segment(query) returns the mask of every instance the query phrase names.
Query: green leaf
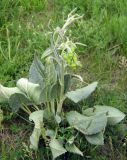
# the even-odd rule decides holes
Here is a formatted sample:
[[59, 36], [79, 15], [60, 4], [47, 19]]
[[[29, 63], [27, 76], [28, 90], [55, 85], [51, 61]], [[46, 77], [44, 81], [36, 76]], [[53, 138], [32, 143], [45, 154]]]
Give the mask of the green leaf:
[[87, 116], [97, 115], [103, 113], [107, 116], [108, 120], [108, 124], [110, 125], [114, 125], [118, 123], [122, 120], [124, 119], [125, 115], [124, 113], [113, 107], [109, 106], [101, 106], [97, 105], [97, 106], [92, 107], [94, 108], [89, 108], [83, 111], [83, 114]]
[[44, 85], [43, 78], [45, 77], [44, 72], [45, 72], [45, 68], [41, 62], [36, 55], [35, 55], [34, 59], [29, 71], [29, 81], [36, 84], [41, 84], [39, 85], [43, 88], [42, 86]]
[[66, 150], [60, 142], [56, 139], [52, 139], [49, 145], [53, 156], [53, 160], [54, 159], [63, 154], [67, 151]]
[[72, 75], [70, 74], [65, 74], [64, 77], [64, 93], [68, 92], [69, 88], [70, 88]]
[[4, 86], [0, 84], [0, 103], [7, 102], [11, 96], [12, 95], [16, 93], [23, 93], [16, 87], [11, 88], [5, 87]]
[[12, 95], [11, 96], [9, 99], [9, 104], [13, 112], [17, 112], [21, 107], [22, 109], [22, 106], [27, 105], [31, 105], [32, 104], [28, 98], [24, 95], [19, 93], [16, 93]]
[[40, 84], [35, 84], [28, 81], [28, 79], [24, 78], [22, 78], [17, 81], [17, 86], [21, 91], [27, 95], [29, 99], [33, 100], [36, 104], [38, 104], [42, 103], [42, 100], [40, 96], [41, 96], [42, 91], [40, 86], [38, 85]]
[[57, 78], [57, 73], [55, 65], [53, 60], [52, 57], [48, 57], [47, 62], [45, 65], [45, 75], [46, 73], [45, 81], [46, 87], [48, 85], [52, 85], [56, 84]]
[[79, 131], [86, 135], [90, 135], [95, 134], [105, 129], [107, 122], [107, 118], [105, 114], [101, 114], [89, 117], [87, 117], [75, 111], [70, 111], [72, 112], [67, 113], [66, 118], [67, 116], [67, 121], [68, 121], [70, 125]]
[[96, 145], [103, 145], [104, 143], [103, 133], [101, 132], [96, 134], [90, 135], [85, 135], [85, 137], [89, 143]]
[[94, 82], [85, 87], [78, 89], [74, 91], [67, 92], [66, 96], [71, 100], [76, 103], [77, 103], [82, 100], [87, 98], [96, 88], [97, 86], [97, 82]]
[[29, 119], [29, 120], [34, 122], [35, 126], [32, 134], [30, 137], [30, 144], [31, 142], [30, 147], [31, 148], [35, 150], [39, 149], [38, 148], [38, 146], [39, 138], [40, 138], [43, 126], [43, 110], [38, 110], [40, 111], [36, 111], [30, 114]]
[[83, 156], [83, 153], [79, 150], [80, 149], [76, 147], [75, 144], [66, 144], [66, 146], [65, 147], [67, 151], [72, 153], [77, 154]]

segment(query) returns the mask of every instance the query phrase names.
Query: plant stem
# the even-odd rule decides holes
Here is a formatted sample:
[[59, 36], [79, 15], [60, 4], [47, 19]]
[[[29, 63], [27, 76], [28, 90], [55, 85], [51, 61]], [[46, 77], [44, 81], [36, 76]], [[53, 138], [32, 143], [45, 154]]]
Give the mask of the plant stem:
[[51, 111], [55, 116], [55, 110], [54, 101], [51, 101]]
[[30, 115], [31, 113], [31, 112], [28, 107], [24, 105], [23, 107], [22, 105], [22, 108], [24, 111]]
[[60, 114], [62, 109], [63, 102], [65, 98], [64, 93], [64, 63], [62, 60], [61, 65], [61, 79], [60, 77], [61, 85], [60, 97], [60, 101], [57, 107], [57, 113]]
[[114, 150], [112, 142], [112, 139], [110, 135], [109, 137], [109, 143], [111, 151], [111, 159], [114, 160], [115, 160]]

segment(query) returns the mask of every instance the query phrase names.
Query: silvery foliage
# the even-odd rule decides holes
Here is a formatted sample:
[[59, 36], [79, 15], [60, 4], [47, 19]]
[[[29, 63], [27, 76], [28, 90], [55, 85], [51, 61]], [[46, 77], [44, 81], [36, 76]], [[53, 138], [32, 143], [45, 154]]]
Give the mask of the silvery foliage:
[[[62, 141], [59, 137], [58, 133], [63, 122], [67, 121], [68, 125], [67, 129], [77, 130], [77, 132], [81, 132], [85, 136], [86, 140], [92, 144], [97, 145], [103, 145], [104, 141], [103, 134], [107, 125], [114, 125], [118, 123], [123, 120], [125, 116], [122, 112], [115, 108], [108, 106], [94, 106], [93, 108], [89, 108], [85, 110], [81, 113], [74, 111], [63, 112], [63, 101], [67, 98], [76, 103], [77, 103], [85, 99], [93, 93], [96, 88], [98, 83], [94, 82], [82, 88], [70, 91], [72, 83], [74, 78], [83, 81], [81, 76], [76, 75], [68, 73], [68, 65], [61, 53], [61, 46], [64, 46], [65, 34], [69, 25], [76, 20], [82, 18], [73, 12], [72, 11], [68, 16], [68, 18], [62, 28], [56, 28], [51, 45], [44, 53], [41, 60], [35, 55], [33, 62], [30, 68], [29, 75], [29, 79], [23, 78], [19, 79], [16, 84], [16, 87], [12, 88], [5, 87], [0, 84], [0, 103], [8, 102], [13, 111], [16, 112], [21, 108], [29, 114], [29, 120], [34, 122], [34, 129], [32, 134], [30, 137], [30, 147], [35, 150], [37, 150], [40, 137], [42, 137], [46, 143], [50, 148], [54, 159], [59, 156], [67, 152], [71, 152], [83, 156], [83, 154], [80, 150], [75, 144], [74, 141], [76, 137], [75, 135], [72, 135], [68, 138]], [[56, 39], [55, 38], [56, 35], [58, 35]]]

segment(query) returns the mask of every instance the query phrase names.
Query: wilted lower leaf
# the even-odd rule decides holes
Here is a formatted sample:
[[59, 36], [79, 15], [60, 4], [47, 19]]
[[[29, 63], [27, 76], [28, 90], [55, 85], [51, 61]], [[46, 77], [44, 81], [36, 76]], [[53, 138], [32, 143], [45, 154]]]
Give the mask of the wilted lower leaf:
[[104, 143], [103, 133], [101, 132], [96, 134], [90, 135], [86, 135], [85, 137], [89, 143], [96, 145], [103, 145]]
[[10, 87], [5, 87], [0, 84], [0, 103], [3, 102], [1, 103], [8, 101], [11, 95], [15, 94], [16, 93], [22, 93], [17, 87], [9, 88]]
[[34, 122], [35, 126], [32, 134], [30, 137], [30, 143], [31, 143], [30, 147], [35, 150], [39, 149], [38, 148], [38, 145], [39, 139], [41, 135], [41, 131], [43, 126], [43, 110], [38, 110], [40, 111], [36, 111], [30, 114], [29, 119], [29, 120]]
[[76, 147], [75, 144], [66, 144], [66, 149], [69, 153], [70, 152], [81, 155], [82, 157], [83, 155], [83, 153], [79, 150], [80, 149]]
[[32, 112], [29, 117], [29, 120], [34, 122], [35, 124], [35, 128], [36, 128], [40, 129], [43, 123], [43, 115], [44, 111], [43, 110], [39, 110], [39, 111]]
[[36, 104], [40, 104], [42, 102], [40, 97], [42, 92], [41, 87], [40, 88], [39, 84], [35, 84], [28, 81], [28, 79], [24, 78], [22, 78], [18, 80], [17, 83], [17, 87], [24, 93], [29, 97], [27, 98], [29, 98], [35, 102]]
[[49, 145], [50, 146], [53, 157], [53, 159], [54, 159], [63, 154], [67, 151], [66, 150], [60, 142], [56, 139], [52, 139]]
[[95, 90], [97, 86], [97, 82], [94, 82], [85, 87], [78, 89], [74, 91], [67, 92], [66, 96], [71, 100], [75, 102], [76, 103], [77, 103], [82, 100], [86, 98]]
[[96, 133], [100, 132], [105, 129], [107, 122], [107, 118], [105, 114], [101, 114], [93, 116], [87, 117], [75, 111], [70, 111], [72, 112], [67, 113], [67, 119], [70, 125], [74, 127], [76, 129], [83, 133], [83, 134], [88, 135], [96, 134]]
[[94, 106], [93, 108], [89, 108], [87, 109], [83, 112], [84, 114], [84, 115], [88, 116], [97, 115], [103, 113], [107, 116], [108, 120], [108, 124], [111, 125], [115, 125], [115, 124], [120, 122], [120, 121], [124, 119], [125, 115], [124, 113], [113, 107], [107, 106]]
[[30, 148], [34, 149], [32, 150], [37, 150], [38, 149], [38, 145], [41, 134], [41, 129], [34, 128], [32, 135], [30, 137]]

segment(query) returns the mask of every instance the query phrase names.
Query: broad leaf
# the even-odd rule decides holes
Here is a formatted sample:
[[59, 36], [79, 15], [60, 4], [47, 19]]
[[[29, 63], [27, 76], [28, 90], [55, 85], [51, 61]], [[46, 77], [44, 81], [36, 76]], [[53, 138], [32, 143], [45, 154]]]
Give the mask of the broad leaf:
[[67, 151], [66, 150], [60, 142], [56, 139], [52, 139], [49, 145], [53, 156], [53, 160], [54, 159], [63, 154]]
[[108, 120], [108, 124], [110, 125], [114, 125], [118, 123], [122, 120], [124, 119], [125, 115], [124, 113], [113, 107], [107, 106], [94, 106], [93, 108], [89, 108], [84, 111], [83, 114], [87, 116], [97, 115], [103, 113], [105, 113], [106, 117], [107, 115]]
[[67, 92], [66, 96], [71, 100], [76, 103], [77, 103], [82, 100], [87, 98], [96, 88], [97, 86], [97, 82], [94, 82], [85, 87], [78, 89], [74, 91]]
[[100, 132], [105, 129], [107, 122], [107, 118], [105, 114], [101, 114], [89, 117], [87, 117], [75, 111], [72, 111], [66, 114], [68, 115], [66, 116], [68, 121], [70, 125], [74, 127], [76, 129], [83, 133], [83, 134], [88, 135], [96, 134], [96, 133]]
[[56, 83], [57, 79], [57, 73], [54, 62], [52, 58], [53, 57], [48, 57], [48, 58], [45, 65], [45, 72], [46, 76], [45, 79], [45, 83], [48, 85], [52, 85]]
[[103, 133], [101, 132], [96, 134], [90, 135], [85, 135], [85, 137], [89, 143], [96, 145], [103, 145], [104, 143]]
[[9, 104], [13, 112], [16, 112], [25, 105], [32, 105], [32, 104], [28, 98], [24, 95], [19, 93], [16, 93], [12, 95], [11, 96], [9, 99]]
[[34, 128], [32, 135], [30, 137], [30, 147], [31, 149], [36, 150], [38, 149], [38, 145], [41, 134], [41, 129]]
[[33, 100], [36, 104], [40, 104], [42, 101], [40, 97], [42, 92], [41, 87], [40, 88], [39, 84], [35, 84], [28, 81], [28, 79], [24, 78], [22, 78], [17, 81], [17, 86], [21, 91], [27, 95], [29, 99]]
[[34, 122], [35, 126], [32, 134], [30, 137], [30, 143], [31, 143], [30, 147], [35, 150], [39, 149], [38, 148], [38, 145], [39, 139], [41, 135], [43, 124], [43, 110], [38, 110], [40, 111], [36, 111], [30, 114], [29, 119], [29, 120]]
[[43, 80], [44, 76], [44, 72], [45, 68], [41, 62], [36, 55], [35, 55], [34, 59], [29, 71], [29, 81], [36, 84], [40, 84], [42, 87], [44, 84]]
[[75, 144], [66, 144], [66, 146], [65, 146], [67, 151], [75, 154], [79, 154], [79, 155], [83, 156], [83, 153], [79, 150], [80, 149], [76, 147]]
[[16, 93], [23, 93], [16, 87], [11, 88], [5, 87], [0, 84], [0, 103], [3, 102], [5, 102], [9, 100], [10, 96]]

